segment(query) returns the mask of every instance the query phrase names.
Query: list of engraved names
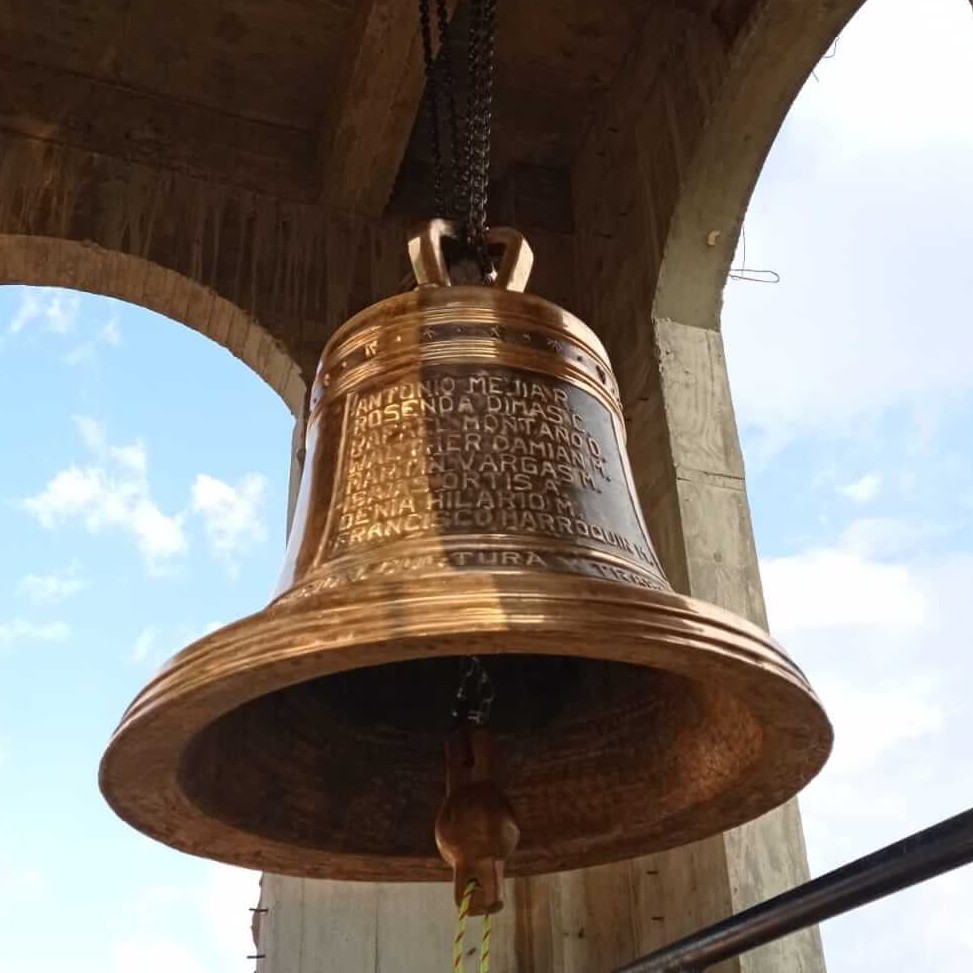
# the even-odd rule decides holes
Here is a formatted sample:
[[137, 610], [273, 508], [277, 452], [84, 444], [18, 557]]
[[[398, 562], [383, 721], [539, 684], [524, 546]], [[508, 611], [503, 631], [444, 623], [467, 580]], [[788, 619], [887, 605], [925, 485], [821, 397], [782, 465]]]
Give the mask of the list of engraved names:
[[404, 381], [352, 396], [341, 492], [337, 502], [333, 550], [338, 554], [370, 543], [427, 533], [522, 533], [582, 540], [646, 563], [651, 563], [621, 468], [607, 409], [590, 394], [547, 377], [505, 369], [458, 369], [454, 366], [448, 375], [431, 374], [420, 381]]

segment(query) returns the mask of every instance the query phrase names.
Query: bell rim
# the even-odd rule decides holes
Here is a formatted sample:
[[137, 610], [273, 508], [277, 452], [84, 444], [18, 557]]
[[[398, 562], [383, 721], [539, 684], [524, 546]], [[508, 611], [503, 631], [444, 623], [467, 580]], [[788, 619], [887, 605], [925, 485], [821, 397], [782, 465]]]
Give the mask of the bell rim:
[[[695, 805], [673, 816], [670, 840], [615, 837], [610, 846], [589, 849], [587, 839], [559, 842], [559, 854], [514, 855], [507, 874], [523, 876], [601, 864], [677, 847], [745, 823], [789, 800], [821, 771], [831, 751], [833, 732], [825, 711], [803, 672], [767, 632], [745, 619], [714, 605], [684, 595], [584, 577], [544, 578], [467, 572], [407, 582], [407, 588], [386, 580], [355, 584], [352, 597], [335, 589], [268, 607], [199, 639], [174, 656], [127, 707], [98, 767], [100, 790], [116, 814], [137, 830], [184, 852], [241, 866], [303, 877], [379, 881], [446, 881], [449, 873], [443, 862], [423, 856], [368, 855], [314, 850], [251, 834], [203, 811], [188, 798], [180, 783], [181, 758], [190, 742], [204, 727], [251, 700], [319, 677], [393, 661], [465, 655], [463, 650], [402, 653], [403, 640], [436, 638], [435, 647], [472, 634], [503, 636], [506, 642], [476, 647], [477, 654], [565, 654], [540, 645], [523, 646], [537, 630], [539, 608], [544, 610], [545, 635], [601, 631], [611, 622], [613, 635], [582, 657], [647, 666], [700, 682], [701, 664], [755, 713], [767, 743], [748, 772], [705, 804], [708, 812], [701, 817]], [[412, 616], [397, 628], [382, 618], [380, 638], [367, 639], [368, 624], [376, 606], [404, 596], [412, 600]], [[465, 608], [457, 613], [453, 584], [463, 589]], [[498, 594], [507, 599], [502, 617], [494, 611]], [[363, 639], [341, 638], [352, 630]]]

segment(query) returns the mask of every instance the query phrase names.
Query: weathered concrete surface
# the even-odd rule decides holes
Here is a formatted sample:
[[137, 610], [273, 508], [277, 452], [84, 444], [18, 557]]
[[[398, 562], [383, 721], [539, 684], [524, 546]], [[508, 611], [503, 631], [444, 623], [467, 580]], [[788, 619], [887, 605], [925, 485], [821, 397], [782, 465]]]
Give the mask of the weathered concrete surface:
[[[414, 12], [401, 0], [224, 3], [213, 9], [182, 0], [134, 8], [122, 18], [103, 0], [10, 0], [0, 37], [0, 233], [64, 238], [139, 257], [205, 285], [255, 318], [309, 379], [327, 336], [346, 314], [397, 287], [404, 273], [401, 246], [404, 219], [426, 215], [429, 151], [419, 110], [422, 76]], [[720, 291], [750, 189], [785, 109], [808, 69], [861, 0], [664, 0], [635, 4], [628, 0], [522, 0], [502, 9], [498, 43], [494, 165], [496, 216], [510, 216], [545, 240], [577, 229], [578, 258], [600, 272], [575, 309], [586, 315], [592, 298], [608, 306], [637, 279], [643, 306], [650, 306], [658, 281], [660, 315], [715, 328]], [[568, 191], [547, 196], [502, 189], [532, 170]], [[715, 247], [703, 249], [710, 230], [719, 231]], [[397, 217], [384, 208], [391, 195]]]
[[[631, 358], [633, 365], [620, 371], [637, 483], [651, 533], [670, 579], [677, 588], [730, 609], [766, 627], [766, 618], [722, 342], [718, 332], [657, 318], [648, 327], [648, 354]], [[761, 819], [718, 838], [643, 860], [660, 892], [658, 911], [667, 942], [807, 880], [808, 875], [800, 819], [795, 801]], [[747, 973], [810, 973], [824, 968], [818, 932], [814, 930], [742, 957], [738, 968]]]

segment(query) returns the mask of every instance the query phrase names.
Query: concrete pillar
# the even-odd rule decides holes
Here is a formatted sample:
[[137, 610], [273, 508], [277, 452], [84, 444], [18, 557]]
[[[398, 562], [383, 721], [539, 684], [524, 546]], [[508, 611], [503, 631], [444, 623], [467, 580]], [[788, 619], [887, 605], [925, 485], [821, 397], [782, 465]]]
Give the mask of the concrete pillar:
[[[766, 618], [746, 490], [742, 455], [733, 411], [721, 335], [717, 331], [681, 324], [670, 319], [656, 319], [633, 325], [625, 336], [628, 354], [616, 357], [637, 486], [654, 542], [671, 582], [676, 589], [722, 606], [766, 627]], [[652, 877], [656, 918], [639, 947], [645, 952], [805, 881], [809, 877], [798, 805], [794, 801], [758, 820], [719, 837], [647, 859], [635, 867]], [[823, 973], [824, 962], [819, 933], [816, 928], [741, 957], [740, 973]]]
[[[638, 489], [659, 554], [675, 587], [766, 624], [739, 446], [720, 333], [667, 320], [640, 322], [635, 314], [626, 322], [625, 355], [614, 355], [626, 412], [630, 451]], [[793, 803], [743, 828], [692, 846], [623, 863], [508, 883], [508, 907], [495, 922], [494, 968], [505, 973], [601, 973], [807, 878], [799, 812]], [[455, 918], [448, 885], [359, 884], [266, 877], [261, 904], [268, 909], [259, 935], [259, 973], [413, 973], [418, 969], [447, 969]], [[724, 965], [724, 973], [818, 973], [824, 969], [819, 937], [813, 930]]]

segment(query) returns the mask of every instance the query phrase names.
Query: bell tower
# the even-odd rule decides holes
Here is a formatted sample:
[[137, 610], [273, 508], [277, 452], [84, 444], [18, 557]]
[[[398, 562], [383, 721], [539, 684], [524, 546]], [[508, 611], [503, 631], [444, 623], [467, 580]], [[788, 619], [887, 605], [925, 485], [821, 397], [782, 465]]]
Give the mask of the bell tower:
[[[676, 590], [709, 600], [766, 627], [739, 443], [719, 330], [721, 295], [749, 195], [787, 108], [806, 76], [860, 3], [798, 5], [768, 1], [690, 10], [687, 5], [648, 13], [601, 105], [604, 111], [580, 135], [567, 172], [547, 159], [499, 163], [494, 190], [496, 218], [525, 230], [537, 254], [534, 289], [584, 317], [604, 341], [618, 379], [634, 479], [649, 530], [665, 573]], [[799, 810], [792, 801], [750, 823], [695, 844], [618, 863], [507, 881], [507, 908], [494, 925], [493, 958], [499, 968], [523, 971], [605, 971], [807, 879], [807, 869]], [[453, 901], [436, 888], [388, 883], [371, 886], [265, 875], [257, 935], [260, 969], [277, 973], [310, 969], [321, 960], [345, 970], [402, 969], [443, 962], [454, 925]], [[819, 935], [810, 929], [726, 963], [726, 968], [748, 973], [825, 970]], [[429, 163], [415, 135], [398, 176], [389, 211], [406, 211], [421, 194]], [[514, 39], [501, 33], [498, 50], [501, 65], [505, 44], [542, 42], [525, 29]]]
[[[800, 85], [863, 0], [498, 0], [447, 0], [431, 9], [430, 40], [450, 21], [457, 46], [471, 19], [495, 10], [497, 29], [493, 77], [448, 43], [458, 87], [490, 84], [493, 97], [491, 183], [466, 180], [490, 197], [470, 226], [517, 227], [535, 252], [527, 299], [562, 308], [565, 317], [532, 330], [551, 346], [515, 352], [536, 373], [575, 348], [566, 395], [602, 384], [602, 412], [571, 408], [586, 432], [599, 422], [625, 440], [624, 494], [640, 504], [603, 526], [582, 503], [543, 515], [586, 524], [585, 556], [642, 606], [707, 604], [677, 635], [706, 645], [712, 695], [684, 687], [657, 696], [685, 716], [678, 741], [688, 758], [640, 768], [651, 793], [682, 795], [672, 820], [707, 807], [706, 827], [667, 830], [664, 812], [644, 830], [602, 831], [612, 854], [583, 854], [569, 830], [538, 867], [509, 871], [493, 933], [493, 968], [509, 973], [601, 973], [807, 878], [800, 816], [792, 795], [823, 760], [824, 720], [798, 669], [776, 655], [766, 625], [742, 463], [720, 335], [721, 294], [749, 198], [771, 144]], [[382, 558], [338, 523], [307, 532], [308, 516], [326, 517], [340, 459], [317, 466], [307, 438], [328, 408], [345, 421], [341, 374], [317, 371], [322, 352], [346, 321], [423, 283], [405, 249], [411, 226], [436, 212], [436, 154], [426, 134], [434, 70], [424, 71], [424, 37], [414, 0], [145, 5], [122, 22], [95, 0], [20, 5], [5, 40], [4, 91], [15, 92], [0, 135], [0, 280], [68, 286], [119, 296], [185, 322], [233, 351], [278, 390], [295, 415], [292, 513], [314, 549], [290, 551], [291, 578], [339, 535], [357, 552], [334, 572], [344, 590]], [[336, 819], [376, 827], [373, 845], [401, 852], [419, 834], [434, 883], [380, 864], [314, 872], [299, 851], [325, 839], [308, 831], [302, 810], [316, 795], [283, 786], [283, 767], [304, 742], [300, 697], [275, 710], [292, 653], [243, 691], [240, 660], [267, 643], [242, 639], [226, 653], [223, 691], [245, 708], [258, 696], [272, 701], [257, 721], [191, 725], [215, 699], [205, 688], [197, 711], [177, 707], [200, 683], [169, 670], [172, 709], [164, 716], [151, 687], [122, 723], [118, 798], [130, 818], [173, 845], [247, 863], [265, 871], [255, 929], [258, 973], [395, 973], [446, 966], [457, 917], [448, 870], [433, 858], [433, 809], [445, 790], [445, 768], [393, 778], [423, 791], [419, 824], [404, 814], [382, 832], [383, 803], [364, 787]], [[525, 631], [538, 617], [518, 586], [539, 541], [492, 552], [520, 554], [494, 575], [481, 542], [460, 568], [485, 569], [469, 600], [436, 617], [453, 656], [467, 652], [456, 619], [475, 629], [499, 602]], [[564, 820], [577, 822], [613, 785], [624, 793], [626, 769], [581, 748], [574, 789], [553, 772], [547, 785]], [[669, 721], [642, 727], [625, 706], [626, 679], [592, 666], [583, 686], [603, 684], [601, 726], [620, 751], [651, 747]], [[819, 936], [810, 930], [748, 954], [724, 967], [742, 973], [822, 973]], [[589, 643], [614, 630], [610, 597], [594, 615], [581, 612], [588, 568], [555, 573], [567, 618]], [[717, 721], [711, 750], [696, 745], [693, 716], [706, 709], [725, 718], [745, 689], [749, 671], [760, 718]], [[249, 781], [234, 779], [222, 761], [235, 744], [267, 761]], [[520, 706], [524, 739], [557, 749], [549, 717]], [[599, 662], [638, 664], [630, 632], [606, 640]], [[402, 626], [378, 597], [342, 630], [349, 640], [381, 617]], [[531, 835], [529, 813], [519, 822], [522, 853], [544, 858], [543, 828]], [[708, 755], [717, 752], [726, 787], [717, 799], [704, 788]], [[539, 670], [535, 680], [567, 698], [576, 674]], [[464, 551], [436, 520], [436, 556], [463, 561]], [[278, 753], [251, 744], [295, 715]], [[289, 828], [268, 837], [268, 809], [284, 800]], [[367, 699], [397, 704], [398, 681], [378, 681]], [[352, 692], [340, 727], [350, 740], [361, 711]], [[369, 341], [363, 341], [347, 371], [368, 376]], [[513, 328], [489, 317], [506, 299], [498, 296], [471, 324]], [[369, 741], [360, 741], [354, 774], [369, 776]], [[420, 579], [426, 604], [438, 604], [437, 576]], [[483, 273], [485, 233], [475, 243], [471, 273]], [[648, 668], [672, 675], [674, 651]], [[661, 778], [682, 773], [684, 787], [664, 790]], [[198, 845], [181, 840], [191, 817]], [[127, 736], [128, 718], [148, 735]], [[506, 332], [475, 341], [506, 344]], [[771, 751], [784, 738], [789, 759]]]
[[[537, 253], [534, 290], [577, 312], [595, 328], [608, 350], [619, 384], [633, 475], [650, 535], [672, 586], [766, 625], [740, 451], [719, 331], [721, 294], [749, 195], [788, 105], [816, 61], [857, 7], [768, 3], [747, 4], [648, 12], [598, 116], [579, 139], [568, 172], [547, 160], [496, 162], [495, 218], [524, 229]], [[615, 864], [508, 881], [507, 907], [494, 924], [493, 961], [501, 968], [522, 971], [605, 971], [808, 878], [799, 810], [793, 801], [744, 826], [688, 846]], [[439, 889], [391, 884], [364, 886], [265, 875], [257, 940], [263, 971], [309, 970], [322, 960], [350, 970], [444, 963], [454, 923], [453, 901]], [[743, 956], [725, 967], [750, 973], [825, 970], [818, 933], [813, 929]], [[390, 211], [407, 211], [429, 180], [418, 125], [392, 194]], [[502, 65], [511, 27], [501, 10], [497, 60]]]

